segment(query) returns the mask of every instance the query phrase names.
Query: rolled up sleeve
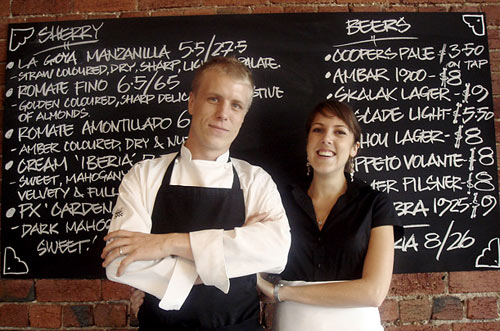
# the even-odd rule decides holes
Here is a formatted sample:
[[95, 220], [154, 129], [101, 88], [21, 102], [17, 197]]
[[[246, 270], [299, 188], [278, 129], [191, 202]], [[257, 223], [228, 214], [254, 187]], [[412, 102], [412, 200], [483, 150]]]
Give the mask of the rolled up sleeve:
[[215, 286], [225, 293], [229, 292], [229, 279], [226, 268], [226, 264], [224, 256], [224, 245], [223, 240], [224, 234], [224, 230], [220, 229], [215, 229], [211, 230], [205, 230], [193, 232], [190, 233], [190, 241], [197, 272], [202, 282], [206, 285]]

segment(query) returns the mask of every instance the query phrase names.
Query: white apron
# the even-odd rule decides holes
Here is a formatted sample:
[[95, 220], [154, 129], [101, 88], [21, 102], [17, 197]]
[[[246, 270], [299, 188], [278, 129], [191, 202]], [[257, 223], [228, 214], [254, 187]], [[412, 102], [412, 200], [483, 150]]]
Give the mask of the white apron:
[[[338, 308], [310, 305], [294, 302], [285, 301], [276, 305], [272, 327], [273, 331], [345, 331], [384, 331], [380, 319], [378, 308], [374, 307], [342, 308]], [[292, 286], [318, 284], [332, 282], [312, 282], [296, 281], [290, 282], [282, 281], [283, 285]]]

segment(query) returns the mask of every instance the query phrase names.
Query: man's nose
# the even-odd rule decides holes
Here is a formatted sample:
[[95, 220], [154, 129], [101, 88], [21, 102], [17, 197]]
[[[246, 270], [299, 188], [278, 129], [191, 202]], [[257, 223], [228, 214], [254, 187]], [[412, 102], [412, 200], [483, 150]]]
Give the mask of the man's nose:
[[217, 107], [216, 116], [218, 119], [224, 120], [227, 120], [229, 112], [229, 104], [225, 102], [221, 102]]

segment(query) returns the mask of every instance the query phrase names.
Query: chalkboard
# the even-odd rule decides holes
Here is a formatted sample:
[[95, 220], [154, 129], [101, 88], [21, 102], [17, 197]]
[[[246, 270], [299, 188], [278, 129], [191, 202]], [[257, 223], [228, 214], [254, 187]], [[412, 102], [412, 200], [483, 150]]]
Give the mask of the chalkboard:
[[3, 254], [2, 275], [10, 278], [103, 277], [100, 256], [121, 178], [133, 164], [141, 160], [177, 150], [185, 139], [190, 121], [187, 111], [187, 99], [194, 70], [212, 55], [236, 56], [254, 71], [256, 85], [254, 103], [232, 148], [232, 155], [265, 167], [280, 184], [305, 175], [305, 120], [307, 112], [320, 100], [335, 98], [353, 105], [364, 131], [360, 153], [355, 162], [356, 174], [375, 188], [389, 193], [406, 228], [406, 236], [396, 243], [396, 273], [499, 269], [500, 232], [494, 122], [485, 17], [476, 13], [322, 13], [315, 14], [243, 15], [120, 19], [14, 24], [9, 25], [4, 123], [1, 250]]

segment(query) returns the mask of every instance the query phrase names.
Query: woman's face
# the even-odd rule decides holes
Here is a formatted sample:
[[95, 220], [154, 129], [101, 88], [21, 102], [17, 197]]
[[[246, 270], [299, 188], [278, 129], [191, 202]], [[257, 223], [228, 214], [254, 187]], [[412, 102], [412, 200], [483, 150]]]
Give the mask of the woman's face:
[[312, 122], [311, 128], [308, 134], [307, 151], [307, 157], [309, 162], [316, 173], [325, 174], [343, 172], [348, 159], [355, 156], [359, 148], [359, 144], [355, 143], [353, 134], [344, 121], [336, 116], [328, 117], [318, 113]]

